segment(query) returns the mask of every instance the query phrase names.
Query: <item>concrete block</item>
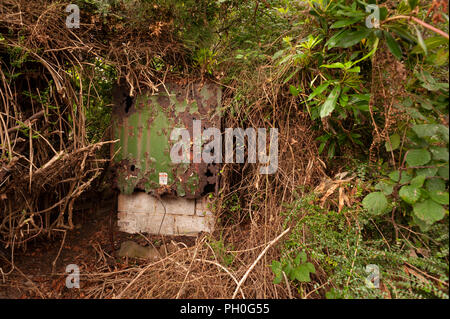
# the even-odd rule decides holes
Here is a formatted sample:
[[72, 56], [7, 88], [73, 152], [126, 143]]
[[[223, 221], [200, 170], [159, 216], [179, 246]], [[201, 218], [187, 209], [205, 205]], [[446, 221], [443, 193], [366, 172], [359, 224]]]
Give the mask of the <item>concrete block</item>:
[[212, 232], [214, 227], [214, 216], [208, 208], [208, 202], [206, 197], [199, 199], [171, 198], [169, 199], [164, 198], [158, 199], [149, 194], [142, 192], [129, 195], [120, 194], [118, 201], [118, 225], [120, 230], [129, 233], [140, 233], [138, 232], [153, 234], [195, 236], [200, 232]]

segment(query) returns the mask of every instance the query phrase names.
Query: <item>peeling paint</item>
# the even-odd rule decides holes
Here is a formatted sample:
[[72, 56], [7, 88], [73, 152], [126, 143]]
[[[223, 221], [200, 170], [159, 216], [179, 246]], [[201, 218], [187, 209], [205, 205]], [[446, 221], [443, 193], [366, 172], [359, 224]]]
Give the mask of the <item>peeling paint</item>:
[[[176, 84], [166, 84], [168, 93], [164, 90], [156, 95], [142, 94], [134, 98], [132, 105], [123, 88], [119, 87], [114, 97], [113, 124], [114, 137], [120, 140], [111, 150], [113, 154], [117, 153], [114, 159], [114, 166], [116, 170], [116, 186], [123, 194], [130, 194], [137, 190], [160, 195], [166, 194], [189, 198], [199, 198], [207, 192], [215, 189], [218, 178], [219, 169], [218, 164], [196, 163], [189, 164], [183, 163], [176, 164], [171, 162], [170, 155], [170, 150], [174, 143], [170, 139], [170, 133], [174, 127], [185, 127], [193, 137], [193, 120], [201, 120], [204, 127], [215, 127], [220, 128], [220, 118], [215, 110], [220, 107], [221, 91], [217, 85], [210, 83], [205, 84], [196, 84], [183, 87]], [[167, 173], [167, 185], [160, 185], [159, 173]]]

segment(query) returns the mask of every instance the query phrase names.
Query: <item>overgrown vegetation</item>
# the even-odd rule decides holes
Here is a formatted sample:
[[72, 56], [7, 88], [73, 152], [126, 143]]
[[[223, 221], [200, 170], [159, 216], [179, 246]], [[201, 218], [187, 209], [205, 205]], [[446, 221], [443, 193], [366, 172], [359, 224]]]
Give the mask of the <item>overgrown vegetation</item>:
[[[107, 141], [113, 83], [126, 81], [132, 97], [142, 89], [158, 90], [167, 81], [213, 81], [223, 86], [222, 116], [225, 127], [275, 127], [279, 129], [279, 167], [276, 175], [259, 175], [257, 165], [226, 164], [221, 171], [221, 188], [213, 206], [218, 216], [218, 233], [199, 239], [195, 246], [182, 250], [165, 263], [122, 272], [109, 266], [103, 278], [92, 277], [89, 297], [133, 296], [138, 297], [214, 297], [327, 298], [448, 298], [449, 154], [448, 112], [449, 94], [448, 63], [448, 1], [387, 0], [383, 1], [312, 0], [308, 1], [268, 0], [259, 1], [211, 0], [194, 1], [76, 0], [83, 14], [80, 31], [63, 28], [65, 3], [41, 0], [29, 5], [7, 0], [0, 5], [0, 68], [2, 107], [0, 115], [1, 159], [0, 180], [0, 233], [5, 246], [13, 247], [35, 237], [73, 228], [71, 220], [76, 199], [94, 183], [101, 185], [100, 172], [109, 158], [96, 151]], [[266, 252], [262, 249], [287, 228], [291, 231]], [[183, 264], [196, 279], [187, 284]], [[145, 272], [131, 289], [128, 283]], [[249, 268], [260, 254], [265, 254], [253, 268]], [[374, 273], [380, 271], [379, 286]], [[237, 286], [236, 278], [246, 279]]]
[[[423, 3], [416, 1], [394, 1], [378, 2], [376, 7], [370, 7], [370, 3], [346, 1], [310, 1], [307, 6], [288, 1], [279, 3], [273, 10], [281, 21], [297, 21], [288, 26], [284, 25], [279, 37], [265, 53], [270, 54], [275, 76], [267, 81], [278, 81], [295, 99], [296, 111], [309, 114], [319, 144], [318, 153], [323, 155], [328, 164], [330, 173], [344, 170], [343, 163], [347, 162], [347, 169], [356, 173], [357, 167], [349, 162], [353, 156], [359, 159], [368, 175], [359, 180], [359, 191], [348, 194], [344, 187], [338, 187], [336, 211], [317, 210], [317, 203], [325, 204], [336, 189], [330, 184], [324, 186], [323, 198], [313, 197], [306, 206], [306, 198], [289, 203], [290, 210], [287, 221], [294, 223], [294, 231], [282, 252], [282, 257], [271, 264], [276, 284], [284, 282], [282, 274], [292, 281], [301, 296], [312, 296], [304, 284], [310, 282], [309, 274], [315, 271], [313, 266], [306, 267], [306, 250], [310, 259], [322, 268], [325, 284], [312, 286], [315, 294], [328, 297], [363, 298], [373, 297], [396, 298], [436, 297], [448, 298], [448, 102], [448, 20], [445, 3]], [[382, 272], [382, 289], [371, 289], [363, 280], [370, 275], [364, 271], [366, 266], [375, 264]], [[245, 60], [246, 65], [259, 62], [259, 49], [238, 54], [235, 58]], [[308, 32], [298, 26], [312, 22], [317, 28]], [[303, 189], [300, 197], [317, 194], [317, 189], [307, 192]], [[428, 19], [436, 22], [437, 27], [424, 22]], [[279, 25], [272, 22], [271, 31], [276, 30]], [[418, 258], [416, 250], [427, 252]], [[241, 87], [255, 84], [243, 83]]]

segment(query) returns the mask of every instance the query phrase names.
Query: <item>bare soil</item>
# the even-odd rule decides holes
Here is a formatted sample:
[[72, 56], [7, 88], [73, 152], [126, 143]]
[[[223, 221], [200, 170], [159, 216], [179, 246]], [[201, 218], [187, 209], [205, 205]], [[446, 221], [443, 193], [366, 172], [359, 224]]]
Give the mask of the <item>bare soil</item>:
[[14, 259], [11, 258], [11, 249], [0, 248], [0, 298], [6, 299], [31, 298], [84, 298], [83, 289], [68, 289], [65, 284], [67, 275], [66, 270], [67, 265], [74, 264], [79, 267], [81, 276], [80, 285], [82, 287], [89, 283], [83, 283], [83, 272], [92, 273], [111, 270], [123, 269], [143, 261], [115, 257], [115, 253], [120, 247], [121, 241], [132, 240], [143, 246], [151, 244], [158, 247], [163, 243], [173, 240], [191, 246], [195, 244], [195, 238], [183, 236], [165, 236], [130, 234], [118, 231], [117, 224], [116, 201], [115, 197], [111, 197], [86, 209], [79, 209], [74, 216], [75, 229], [66, 231], [65, 240], [64, 233], [54, 238], [44, 238], [29, 242], [26, 247], [14, 250]]

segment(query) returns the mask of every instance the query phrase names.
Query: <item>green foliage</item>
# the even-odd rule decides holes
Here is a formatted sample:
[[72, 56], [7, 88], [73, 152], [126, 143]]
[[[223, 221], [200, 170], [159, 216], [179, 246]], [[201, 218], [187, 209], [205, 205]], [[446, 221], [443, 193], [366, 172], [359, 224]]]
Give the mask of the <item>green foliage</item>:
[[[428, 230], [432, 224], [441, 220], [448, 214], [449, 194], [448, 189], [449, 141], [448, 128], [438, 122], [441, 113], [444, 107], [441, 103], [443, 97], [448, 102], [448, 88], [429, 77], [428, 75], [418, 76], [418, 85], [428, 90], [429, 94], [416, 99], [421, 109], [416, 109], [417, 115], [402, 129], [406, 132], [404, 140], [400, 140], [400, 134], [396, 133], [390, 136], [391, 145], [386, 145], [386, 151], [391, 152], [395, 157], [400, 159], [400, 168], [388, 174], [389, 179], [382, 178], [376, 189], [382, 190], [384, 195], [388, 196], [392, 207], [401, 209], [411, 216], [411, 222], [419, 227], [423, 231]], [[364, 208], [371, 210], [373, 205], [369, 205]], [[371, 192], [364, 200], [373, 196]], [[403, 144], [403, 151], [398, 148]]]
[[362, 202], [363, 207], [367, 209], [371, 214], [375, 215], [379, 215], [385, 212], [387, 207], [388, 207], [388, 203], [385, 195], [381, 192], [373, 192], [366, 196]]
[[[80, 70], [75, 66], [67, 72], [73, 75], [72, 76], [74, 87], [80, 89], [80, 85], [87, 87], [91, 86], [90, 95], [87, 94], [83, 95], [83, 104], [85, 107], [84, 112], [86, 119], [86, 130], [89, 141], [93, 143], [100, 141], [105, 135], [110, 124], [112, 99], [112, 91], [117, 77], [115, 69], [106, 63], [101, 58], [96, 58], [93, 62], [90, 70], [89, 71], [92, 75], [92, 79], [85, 78], [79, 79]], [[78, 106], [74, 105], [74, 113], [76, 116], [77, 108]]]
[[[207, 0], [189, 0], [185, 1], [173, 0], [163, 0], [159, 1], [149, 0], [78, 0], [73, 2], [80, 6], [81, 12], [88, 11], [98, 14], [103, 18], [99, 22], [109, 26], [116, 32], [121, 32], [121, 30], [147, 30], [157, 24], [168, 22], [174, 31], [174, 35], [178, 36], [180, 41], [192, 51], [210, 46], [216, 38], [214, 31], [217, 28], [218, 18], [221, 13], [221, 9], [226, 10], [221, 3], [225, 1]], [[234, 1], [227, 1], [228, 5], [233, 6]]]
[[[77, 0], [82, 12], [88, 10], [99, 14], [106, 33], [121, 30], [147, 30], [158, 22], [170, 24], [171, 34], [190, 54], [188, 63], [210, 77], [215, 77], [225, 84], [232, 81], [243, 85], [233, 88], [232, 102], [222, 111], [242, 124], [246, 119], [240, 109], [251, 104], [253, 84], [239, 77], [243, 70], [252, 74], [257, 67], [269, 66], [267, 83], [274, 82], [295, 99], [298, 109], [308, 114], [316, 131], [319, 152], [331, 159], [358, 154], [357, 176], [364, 182], [364, 188], [359, 185], [355, 197], [365, 197], [351, 209], [346, 208], [340, 213], [324, 209], [314, 204], [318, 199], [310, 194], [289, 204], [286, 214], [286, 224], [292, 225], [293, 231], [283, 247], [281, 256], [271, 264], [275, 284], [284, 284], [284, 276], [302, 293], [302, 288], [313, 285], [325, 275], [327, 283], [317, 293], [328, 298], [377, 298], [381, 297], [408, 298], [448, 298], [444, 283], [448, 281], [448, 251], [449, 159], [448, 106], [449, 98], [448, 69], [448, 40], [416, 23], [398, 16], [409, 15], [428, 21], [429, 2], [412, 0], [389, 3], [378, 0], [379, 21], [375, 20], [367, 5], [376, 1], [313, 0], [301, 1], [175, 0]], [[105, 59], [90, 60], [92, 77], [79, 79], [82, 70], [70, 65], [66, 71], [71, 74], [75, 88], [92, 87], [91, 91], [83, 94], [81, 106], [75, 104], [67, 122], [76, 120], [82, 106], [89, 142], [101, 140], [110, 123], [111, 90], [117, 75]], [[401, 119], [382, 136], [380, 157], [376, 171], [368, 166], [368, 146], [372, 145], [375, 125], [379, 128], [388, 127], [384, 117], [379, 115], [387, 106], [382, 103], [374, 104], [372, 82], [374, 57], [378, 50], [388, 50], [405, 67], [407, 74], [406, 89], [392, 107]], [[21, 76], [25, 65], [32, 61], [28, 52], [17, 46], [7, 50], [4, 73], [9, 83]], [[228, 213], [222, 216], [224, 224], [241, 222], [243, 207], [236, 192], [222, 202]], [[235, 259], [230, 247], [221, 239], [208, 241], [218, 260], [226, 266], [232, 266]], [[39, 93], [25, 91], [21, 94], [43, 106], [46, 111], [57, 111], [50, 98], [52, 82]], [[384, 289], [374, 289], [366, 285], [366, 266], [370, 264], [379, 265]], [[152, 59], [154, 70], [164, 72], [167, 66], [160, 55]], [[17, 121], [24, 136], [29, 137], [28, 127]], [[262, 110], [261, 117], [270, 121], [271, 111]], [[448, 32], [448, 16], [447, 21], [436, 26]], [[421, 271], [433, 277], [423, 279]], [[218, 71], [227, 73], [221, 80]], [[26, 39], [18, 37], [18, 45]], [[413, 232], [409, 226], [419, 226]], [[0, 34], [0, 43], [5, 40]], [[34, 139], [39, 132], [33, 132]]]
[[[345, 210], [341, 213], [326, 210], [315, 204], [318, 199], [312, 194], [307, 194], [287, 207], [286, 214], [286, 223], [293, 229], [282, 251], [282, 254], [307, 253], [311, 262], [315, 264], [316, 276], [325, 276], [327, 285], [318, 293], [329, 299], [350, 298], [448, 298], [447, 287], [441, 283], [448, 281], [448, 224], [435, 224], [430, 228], [429, 236], [420, 234], [397, 240], [385, 236], [389, 227], [389, 222], [383, 222], [379, 217], [363, 211]], [[376, 265], [380, 271], [380, 288], [366, 284], [369, 274], [366, 270], [367, 265]], [[279, 274], [287, 264], [282, 258], [281, 262], [272, 262], [272, 269], [275, 275], [275, 283], [284, 284]], [[423, 273], [435, 278], [424, 277]]]
[[214, 57], [218, 54], [217, 53], [213, 53], [210, 49], [203, 48], [196, 51], [194, 57], [194, 63], [195, 65], [200, 67], [203, 72], [203, 73], [207, 73], [211, 75], [213, 74], [213, 71], [218, 62], [216, 58]]
[[231, 266], [235, 258], [234, 254], [228, 251], [233, 249], [233, 245], [225, 245], [221, 235], [219, 240], [213, 240], [212, 237], [209, 243], [220, 263], [225, 265], [226, 266]]
[[[361, 146], [371, 144], [374, 124], [382, 127], [384, 119], [373, 114], [381, 105], [372, 105], [372, 112], [369, 107], [371, 96], [366, 80], [371, 74], [370, 61], [378, 49], [387, 48], [397, 59], [402, 60], [414, 76], [408, 80], [406, 97], [394, 107], [408, 115], [390, 134], [385, 143], [386, 156], [390, 158], [391, 174], [387, 166], [385, 175], [380, 176], [374, 188], [378, 191], [367, 195], [362, 204], [373, 215], [389, 214], [392, 210], [400, 211], [409, 218], [410, 222], [425, 230], [448, 214], [448, 172], [448, 128], [442, 124], [442, 117], [449, 112], [446, 108], [449, 98], [448, 71], [442, 72], [442, 66], [448, 64], [448, 40], [435, 34], [428, 36], [430, 31], [415, 24], [405, 23], [399, 16], [406, 14], [416, 14], [412, 8], [422, 15], [428, 8], [421, 2], [409, 2], [409, 6], [399, 3], [397, 7], [390, 10], [378, 3], [379, 20], [375, 20], [363, 2], [331, 1], [308, 1], [310, 12], [320, 27], [307, 36], [296, 41], [294, 32], [283, 38], [284, 47], [271, 57], [280, 67], [290, 66], [284, 74], [284, 83], [289, 83], [289, 92], [298, 98], [300, 105], [304, 105], [321, 134], [318, 138], [320, 155], [326, 150], [329, 158], [343, 154], [344, 150], [350, 148], [364, 152], [368, 149]], [[426, 183], [418, 183], [417, 176], [425, 176]], [[430, 186], [437, 180], [441, 180], [439, 189]], [[448, 29], [448, 22], [442, 26]]]
[[275, 284], [279, 284], [283, 278], [283, 273], [288, 279], [292, 281], [305, 282], [311, 282], [310, 275], [311, 273], [315, 274], [315, 268], [313, 264], [307, 261], [307, 257], [306, 252], [302, 251], [295, 256], [294, 260], [288, 256], [284, 258], [279, 261], [272, 261], [271, 269], [275, 275], [274, 282]]
[[[259, 66], [270, 66], [275, 70], [268, 75], [267, 81], [280, 86], [296, 100], [298, 109], [309, 114], [318, 136], [319, 153], [331, 159], [345, 157], [360, 163], [356, 175], [364, 182], [364, 188], [358, 187], [357, 196], [363, 200], [350, 210], [340, 214], [322, 209], [308, 202], [318, 200], [310, 197], [299, 200], [290, 206], [287, 215], [287, 223], [294, 223], [294, 230], [282, 251], [282, 258], [271, 262], [276, 284], [284, 284], [283, 273], [298, 289], [310, 284], [297, 278], [290, 270], [303, 264], [300, 253], [305, 253], [317, 272], [309, 279], [316, 280], [324, 272], [331, 283], [322, 294], [329, 298], [415, 298], [446, 297], [445, 287], [434, 280], [427, 283], [404, 269], [405, 262], [444, 281], [448, 281], [448, 256], [441, 253], [449, 250], [445, 240], [433, 241], [448, 230], [448, 71], [448, 40], [410, 19], [400, 18], [409, 15], [430, 23], [428, 11], [431, 3], [423, 1], [376, 2], [311, 0], [306, 2], [280, 1], [269, 2], [262, 14], [254, 14], [260, 9], [251, 2], [241, 5], [233, 21], [241, 21], [240, 26], [229, 24], [222, 51], [217, 55], [218, 64], [232, 65], [226, 79], [244, 83], [234, 91], [233, 102], [229, 109], [231, 118], [242, 114], [239, 109], [244, 105], [251, 105], [252, 86], [236, 76], [244, 69], [252, 71]], [[378, 102], [373, 81], [375, 57], [383, 57], [381, 50], [389, 51], [405, 67], [406, 85], [393, 105], [396, 123], [392, 127], [382, 114], [388, 109], [388, 101]], [[383, 290], [365, 287], [366, 267], [370, 264], [379, 265], [385, 286], [391, 287]], [[384, 129], [379, 156], [375, 168], [368, 164], [369, 147], [374, 141], [374, 131]], [[410, 256], [411, 250], [423, 249], [423, 245], [429, 246], [430, 256]], [[377, 3], [379, 10], [379, 20], [374, 19], [374, 10], [368, 10], [367, 4]], [[446, 21], [435, 26], [448, 33], [448, 16]], [[406, 227], [410, 232], [410, 226], [420, 226], [405, 237], [400, 236]], [[332, 166], [338, 161], [330, 161], [326, 165]], [[388, 72], [379, 77], [390, 77]], [[427, 231], [425, 236], [417, 231]], [[297, 257], [300, 263], [294, 264]]]
[[[304, 106], [321, 131], [327, 131], [317, 140], [321, 143], [319, 150], [321, 154], [327, 147], [329, 159], [342, 152], [346, 145], [354, 147], [370, 144], [372, 136], [368, 134], [373, 129], [373, 122], [369, 120], [370, 88], [365, 85], [367, 78], [371, 76], [370, 60], [378, 49], [384, 44], [397, 59], [406, 61], [409, 67], [416, 69], [415, 73], [422, 83], [422, 87], [435, 91], [448, 89], [448, 83], [437, 81], [430, 71], [415, 68], [425, 62], [432, 68], [448, 64], [448, 41], [441, 36], [434, 35], [425, 39], [421, 30], [417, 26], [405, 23], [395, 17], [406, 14], [413, 14], [411, 7], [418, 9], [421, 14], [428, 9], [421, 2], [409, 7], [400, 2], [397, 7], [389, 10], [378, 2], [379, 20], [374, 20], [374, 15], [363, 2], [332, 1], [308, 1], [310, 12], [320, 27], [306, 37], [294, 42], [295, 31], [284, 37], [285, 47], [274, 54], [272, 58], [280, 66], [290, 65], [290, 70], [286, 72], [284, 82], [295, 83], [300, 76], [303, 80], [297, 85], [289, 84], [290, 91], [294, 96], [298, 96], [300, 104]], [[388, 152], [393, 151], [400, 147], [401, 134], [395, 132], [391, 136], [393, 146], [386, 146]], [[415, 58], [423, 53], [425, 57], [434, 56], [423, 61], [419, 61]], [[414, 107], [406, 112], [422, 116]], [[378, 106], [372, 105], [373, 111], [376, 111]], [[426, 101], [422, 105], [434, 105]], [[360, 147], [360, 151], [364, 152], [366, 148]], [[304, 73], [298, 75], [300, 68]], [[376, 122], [383, 120], [375, 117]], [[307, 47], [304, 43], [311, 43]], [[446, 98], [441, 95], [441, 100]], [[322, 126], [325, 120], [326, 126]]]

